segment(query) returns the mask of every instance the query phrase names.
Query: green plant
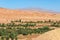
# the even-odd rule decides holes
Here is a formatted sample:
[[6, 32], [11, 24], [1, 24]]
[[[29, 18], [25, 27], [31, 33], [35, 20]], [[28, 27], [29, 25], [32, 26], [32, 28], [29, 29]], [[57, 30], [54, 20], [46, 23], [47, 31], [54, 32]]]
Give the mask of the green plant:
[[43, 21], [37, 21], [37, 23], [43, 23]]
[[13, 30], [10, 34], [10, 36], [11, 40], [15, 40], [13, 39], [18, 40], [16, 39], [18, 34], [16, 33], [18, 32], [13, 32]]
[[18, 21], [21, 22], [21, 20]]
[[1, 24], [0, 25], [1, 27], [5, 27], [7, 26], [3, 23]]
[[48, 22], [52, 22], [49, 18]]
[[7, 38], [7, 34], [8, 34], [6, 30], [4, 29], [0, 29], [1, 40], [4, 40], [4, 38]]
[[60, 24], [56, 22], [55, 22], [51, 24], [51, 26], [58, 27], [60, 27]]

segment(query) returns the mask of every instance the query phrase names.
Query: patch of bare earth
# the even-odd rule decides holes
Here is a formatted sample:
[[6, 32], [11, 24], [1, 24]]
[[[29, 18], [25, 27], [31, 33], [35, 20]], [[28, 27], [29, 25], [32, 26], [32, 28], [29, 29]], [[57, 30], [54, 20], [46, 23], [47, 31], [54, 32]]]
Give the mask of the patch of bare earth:
[[25, 35], [27, 36], [20, 35], [18, 36], [18, 40], [32, 40], [32, 38], [36, 38], [40, 35], [38, 34], [33, 34], [31, 35]]
[[60, 40], [60, 28], [57, 28], [57, 29], [47, 32], [41, 35], [36, 38], [31, 39], [34, 40]]

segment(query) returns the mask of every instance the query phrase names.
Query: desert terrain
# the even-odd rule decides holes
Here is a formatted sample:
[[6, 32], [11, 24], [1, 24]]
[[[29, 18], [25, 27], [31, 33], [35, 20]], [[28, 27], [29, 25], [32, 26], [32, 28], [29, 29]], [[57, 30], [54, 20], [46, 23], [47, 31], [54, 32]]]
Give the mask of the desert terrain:
[[[7, 8], [0, 8], [0, 31], [2, 27], [5, 30], [6, 29], [6, 30], [9, 30], [10, 33], [12, 31], [13, 32], [12, 34], [17, 31], [20, 32], [20, 28], [22, 30], [23, 27], [23, 32], [22, 33], [19, 33], [19, 35], [17, 36], [15, 35], [18, 38], [18, 40], [60, 40], [60, 38], [59, 38], [60, 36], [59, 35], [60, 35], [59, 33], [60, 33], [60, 13], [59, 12], [52, 12], [52, 11], [43, 11], [43, 10], [32, 10], [31, 9], [29, 10], [27, 9], [26, 11], [25, 9], [19, 9], [19, 10], [18, 9], [7, 9]], [[24, 33], [24, 29], [27, 32], [26, 34], [23, 34]], [[3, 26], [1, 25], [1, 23], [4, 23]], [[19, 21], [16, 21], [16, 20], [19, 20]], [[3, 37], [6, 37], [6, 36], [3, 36]], [[29, 27], [30, 29], [28, 29]], [[10, 23], [10, 22], [12, 22]], [[24, 24], [22, 25], [22, 24]], [[47, 32], [47, 31], [49, 31]], [[28, 33], [28, 35], [27, 34]], [[8, 25], [9, 24], [9, 25]], [[9, 27], [8, 26], [9, 26]], [[14, 30], [13, 30], [14, 29]], [[29, 30], [29, 31], [28, 30]], [[27, 32], [28, 31], [28, 32]], [[29, 32], [29, 33], [28, 33]], [[31, 33], [30, 33], [31, 32]], [[32, 33], [33, 32], [33, 33]], [[32, 34], [31, 34], [32, 33]], [[5, 35], [5, 34], [4, 34]], [[23, 35], [22, 34], [23, 34]], [[10, 36], [10, 35], [9, 35]], [[13, 36], [14, 36], [14, 35]]]
[[23, 21], [30, 21], [28, 20], [32, 21], [36, 21], [45, 20], [49, 20], [50, 19], [54, 21], [55, 20], [60, 20], [59, 17], [60, 19], [60, 14], [58, 12], [58, 15], [56, 11], [56, 13], [54, 12], [45, 11], [41, 10], [40, 11], [36, 10], [30, 10], [32, 9], [28, 10], [21, 10], [23, 9], [19, 10], [15, 10], [3, 8], [0, 8], [0, 23], [4, 23], [8, 22], [12, 20], [17, 20], [21, 19]]

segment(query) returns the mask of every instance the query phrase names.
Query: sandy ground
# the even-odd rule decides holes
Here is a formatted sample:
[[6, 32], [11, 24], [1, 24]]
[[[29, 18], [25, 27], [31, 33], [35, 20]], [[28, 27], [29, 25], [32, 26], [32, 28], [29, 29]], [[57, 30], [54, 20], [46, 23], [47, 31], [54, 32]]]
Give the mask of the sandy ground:
[[32, 38], [38, 38], [36, 37], [40, 36], [40, 34], [32, 34], [34, 35], [29, 35], [25, 36], [21, 35], [18, 35], [18, 40], [32, 40]]
[[22, 36], [23, 35], [18, 36], [18, 40], [60, 40], [60, 28], [56, 28], [56, 29], [50, 31], [40, 35], [34, 35]]
[[57, 28], [57, 29], [47, 32], [44, 34], [43, 34], [36, 38], [31, 39], [34, 40], [60, 40], [60, 28]]
[[53, 12], [42, 11], [30, 10], [14, 10], [2, 8], [0, 8], [0, 23], [6, 23], [11, 21], [12, 20], [19, 20], [20, 19], [24, 21], [36, 21], [40, 20], [38, 21], [43, 20], [50, 20], [48, 19], [55, 20], [60, 20], [60, 14], [56, 14]]

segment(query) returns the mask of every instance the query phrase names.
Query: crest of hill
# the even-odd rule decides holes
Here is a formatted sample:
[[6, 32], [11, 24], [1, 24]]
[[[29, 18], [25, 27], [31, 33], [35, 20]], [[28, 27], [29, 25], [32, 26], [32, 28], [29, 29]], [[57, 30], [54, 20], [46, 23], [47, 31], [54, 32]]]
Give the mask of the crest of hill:
[[47, 32], [46, 33], [41, 35], [39, 37], [32, 39], [35, 40], [60, 40], [60, 28], [57, 28], [57, 29]]
[[11, 21], [12, 20], [16, 20], [20, 19], [24, 21], [35, 21], [46, 20], [50, 19], [55, 20], [60, 20], [60, 14], [59, 14], [52, 12], [45, 11], [41, 10], [43, 11], [39, 10], [41, 11], [37, 10], [26, 10], [28, 9], [24, 10], [22, 9], [18, 10], [14, 9], [16, 10], [12, 9], [0, 8], [0, 22], [6, 22], [4, 23]]

